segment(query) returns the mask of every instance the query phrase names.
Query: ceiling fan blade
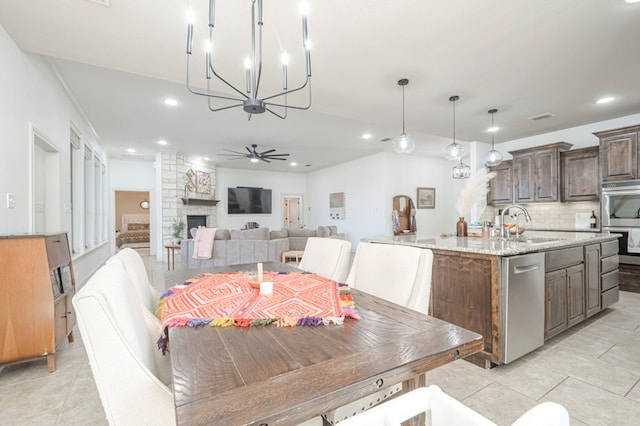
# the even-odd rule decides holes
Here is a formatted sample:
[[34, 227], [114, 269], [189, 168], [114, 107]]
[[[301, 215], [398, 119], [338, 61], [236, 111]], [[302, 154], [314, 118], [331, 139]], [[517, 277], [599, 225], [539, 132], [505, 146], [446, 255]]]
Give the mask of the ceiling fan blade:
[[[243, 152], [233, 151], [234, 150], [223, 148], [222, 151], [232, 152], [237, 155], [247, 155]], [[220, 154], [223, 155], [230, 155], [228, 154]]]
[[250, 153], [248, 154], [252, 154], [255, 150], [255, 148], [253, 152], [248, 146], [247, 148], [245, 145], [245, 149]]
[[216, 154], [219, 156], [235, 157], [238, 158], [246, 158], [246, 156], [245, 155], [229, 154]]
[[269, 163], [272, 162], [267, 159], [263, 157], [259, 157], [261, 161], [263, 161], [267, 163]]
[[287, 159], [285, 158], [281, 158], [269, 156], [267, 157], [265, 157], [271, 160], [281, 160], [283, 161]]
[[285, 157], [289, 156], [288, 152], [287, 154], [272, 154], [264, 155], [264, 157], [268, 158]]
[[273, 149], [271, 149], [260, 153], [260, 155], [263, 155], [268, 154], [277, 150]]

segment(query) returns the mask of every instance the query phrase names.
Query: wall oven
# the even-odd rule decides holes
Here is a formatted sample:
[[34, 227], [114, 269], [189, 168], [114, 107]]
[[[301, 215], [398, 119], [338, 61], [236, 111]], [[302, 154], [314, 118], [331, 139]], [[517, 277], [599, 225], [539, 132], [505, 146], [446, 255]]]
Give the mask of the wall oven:
[[640, 265], [640, 181], [628, 181], [610, 182], [602, 184], [601, 220], [602, 230], [623, 235], [619, 240], [619, 253], [620, 263], [625, 264], [629, 264]]

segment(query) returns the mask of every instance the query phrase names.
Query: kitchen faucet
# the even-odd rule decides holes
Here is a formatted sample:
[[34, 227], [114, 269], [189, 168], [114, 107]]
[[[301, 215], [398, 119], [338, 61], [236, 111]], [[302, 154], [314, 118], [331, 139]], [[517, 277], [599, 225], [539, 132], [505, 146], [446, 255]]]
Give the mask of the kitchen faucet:
[[516, 208], [521, 210], [524, 214], [525, 218], [525, 221], [528, 222], [532, 221], [532, 219], [527, 210], [523, 206], [517, 205], [513, 205], [507, 206], [507, 207], [503, 209], [501, 216], [501, 225], [500, 236], [505, 239], [507, 239], [509, 235], [507, 230], [505, 226], [504, 225], [504, 217], [507, 212], [512, 208]]

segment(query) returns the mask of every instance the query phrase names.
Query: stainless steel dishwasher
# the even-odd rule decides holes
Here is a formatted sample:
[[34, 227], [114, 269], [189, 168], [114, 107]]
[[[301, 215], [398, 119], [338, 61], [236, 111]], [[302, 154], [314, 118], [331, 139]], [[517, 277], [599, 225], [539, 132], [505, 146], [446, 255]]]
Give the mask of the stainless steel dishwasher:
[[545, 258], [543, 253], [533, 253], [522, 255], [502, 258], [503, 295], [506, 302], [503, 306], [505, 314], [504, 331], [504, 362], [509, 363], [543, 345], [544, 341], [545, 284]]

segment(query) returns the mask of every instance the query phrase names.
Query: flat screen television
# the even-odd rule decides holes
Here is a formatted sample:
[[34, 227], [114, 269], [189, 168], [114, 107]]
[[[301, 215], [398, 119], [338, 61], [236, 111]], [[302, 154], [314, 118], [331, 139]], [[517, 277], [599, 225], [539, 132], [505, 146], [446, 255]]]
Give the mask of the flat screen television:
[[228, 214], [268, 214], [272, 213], [272, 190], [253, 187], [237, 187], [235, 188], [228, 188], [227, 202], [228, 210]]

